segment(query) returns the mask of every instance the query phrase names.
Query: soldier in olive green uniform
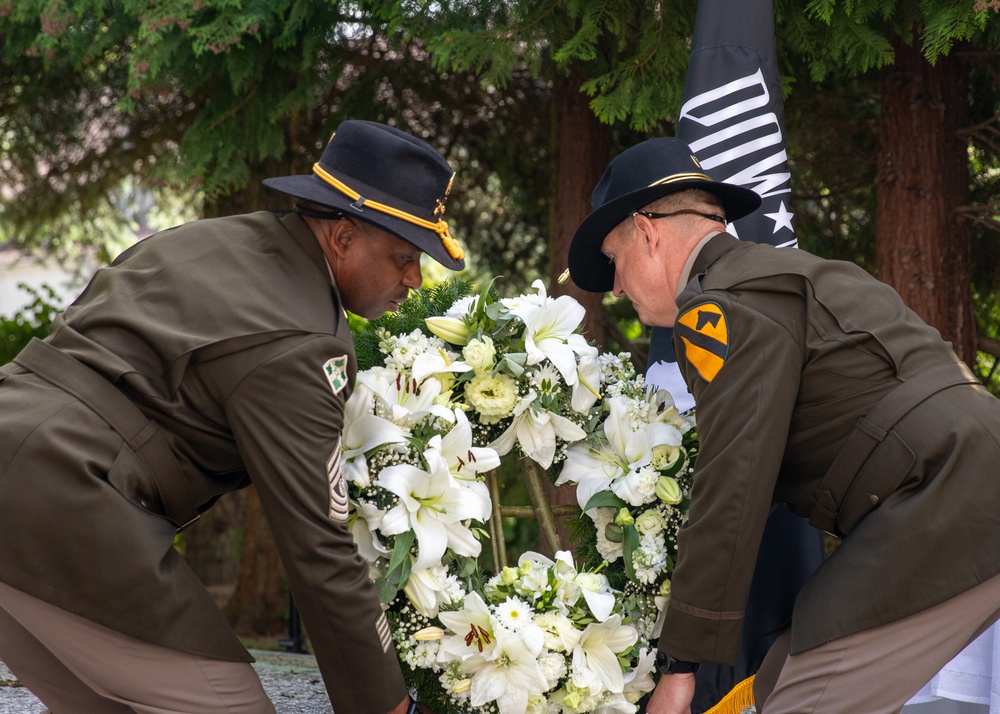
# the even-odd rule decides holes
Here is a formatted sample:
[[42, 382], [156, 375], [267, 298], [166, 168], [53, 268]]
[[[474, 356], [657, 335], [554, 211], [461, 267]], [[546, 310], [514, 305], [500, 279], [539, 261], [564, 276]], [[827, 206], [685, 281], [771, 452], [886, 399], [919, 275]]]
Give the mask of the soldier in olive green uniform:
[[222, 495], [252, 483], [256, 486], [336, 713], [403, 711], [410, 705], [385, 618], [347, 526], [347, 493], [340, 466], [343, 411], [357, 368], [345, 309], [373, 319], [393, 308], [421, 283], [419, 260], [423, 251], [451, 269], [463, 268], [462, 252], [441, 216], [454, 174], [439, 154], [422, 141], [378, 123], [343, 122], [311, 175], [267, 179], [268, 186], [301, 199], [294, 212], [282, 215], [264, 212], [187, 224], [141, 241], [96, 275], [80, 297], [58, 318], [48, 339], [31, 343], [0, 375], [0, 658], [57, 714], [139, 712], [273, 712], [249, 663], [251, 659], [205, 590], [171, 545], [175, 535]]
[[683, 141], [670, 138], [646, 141], [614, 159], [593, 194], [594, 210], [574, 235], [569, 260], [572, 277], [583, 289], [629, 296], [645, 324], [672, 326], [679, 366], [696, 401], [700, 448], [688, 520], [679, 537], [680, 553], [659, 646], [662, 677], [647, 709], [652, 714], [687, 711], [698, 662], [732, 663], [762, 530], [770, 509], [782, 505], [844, 541], [805, 585], [797, 598], [791, 627], [770, 651], [755, 684], [757, 706], [764, 712], [895, 712], [941, 667], [1000, 616], [1000, 402], [986, 392], [938, 333], [906, 308], [893, 290], [850, 263], [823, 260], [804, 252], [740, 242], [722, 231], [727, 222], [755, 211], [760, 201], [752, 191], [709, 179]]

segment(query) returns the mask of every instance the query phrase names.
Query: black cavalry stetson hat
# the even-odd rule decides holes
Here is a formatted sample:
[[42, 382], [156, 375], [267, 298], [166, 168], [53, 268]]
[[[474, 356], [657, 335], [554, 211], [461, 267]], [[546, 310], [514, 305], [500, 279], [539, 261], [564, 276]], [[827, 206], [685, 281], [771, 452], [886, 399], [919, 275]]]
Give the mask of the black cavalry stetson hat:
[[338, 211], [344, 215], [370, 223], [414, 245], [448, 268], [458, 270], [464, 269], [464, 250], [451, 235], [442, 216], [455, 174], [444, 158], [427, 143], [393, 127], [371, 121], [345, 120], [339, 126], [310, 174], [270, 178], [262, 181], [267, 187]]
[[581, 224], [574, 235], [569, 251], [568, 261], [570, 274], [577, 285], [586, 291], [603, 292], [613, 289], [615, 267], [601, 252], [602, 243], [612, 229], [635, 212], [662, 196], [688, 189], [701, 189], [717, 195], [729, 221], [741, 218], [751, 213], [761, 205], [761, 197], [753, 191], [736, 185], [714, 181], [704, 172], [690, 148], [683, 140], [672, 137], [661, 137], [645, 141], [626, 150], [612, 160], [592, 194], [592, 212]]

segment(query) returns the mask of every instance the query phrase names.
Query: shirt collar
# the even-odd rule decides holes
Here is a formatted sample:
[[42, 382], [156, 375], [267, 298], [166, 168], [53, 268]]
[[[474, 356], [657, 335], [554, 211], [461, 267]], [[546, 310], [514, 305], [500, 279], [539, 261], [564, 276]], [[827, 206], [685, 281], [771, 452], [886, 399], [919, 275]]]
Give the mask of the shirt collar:
[[676, 290], [676, 296], [678, 298], [690, 280], [692, 270], [696, 259], [706, 244], [714, 237], [723, 232], [719, 231], [713, 231], [704, 236], [694, 247], [687, 259], [680, 275]]

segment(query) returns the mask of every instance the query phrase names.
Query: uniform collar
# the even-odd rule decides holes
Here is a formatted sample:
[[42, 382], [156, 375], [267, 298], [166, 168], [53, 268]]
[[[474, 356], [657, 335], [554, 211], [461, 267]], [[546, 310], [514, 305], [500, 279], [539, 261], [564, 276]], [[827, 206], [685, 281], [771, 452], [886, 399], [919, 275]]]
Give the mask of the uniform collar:
[[700, 293], [700, 285], [696, 278], [706, 272], [710, 266], [725, 254], [742, 244], [739, 240], [727, 233], [713, 233], [705, 240], [699, 243], [689, 259], [689, 265], [684, 266], [686, 271], [690, 268], [684, 277], [686, 281], [678, 283], [679, 291], [676, 300], [678, 305], [684, 304], [691, 295]]
[[727, 233], [720, 232], [713, 235], [711, 240], [707, 241], [695, 257], [689, 277], [696, 276], [706, 271], [709, 267], [726, 253], [740, 245], [741, 241]]
[[697, 257], [708, 242], [715, 236], [722, 232], [717, 231], [713, 231], [704, 236], [694, 247], [687, 259], [680, 275], [676, 290], [676, 297], [679, 297], [681, 293], [689, 281], [694, 264]]
[[303, 251], [316, 265], [321, 272], [328, 277], [330, 284], [334, 284], [331, 271], [319, 242], [314, 234], [299, 214], [291, 212], [279, 217], [281, 223]]

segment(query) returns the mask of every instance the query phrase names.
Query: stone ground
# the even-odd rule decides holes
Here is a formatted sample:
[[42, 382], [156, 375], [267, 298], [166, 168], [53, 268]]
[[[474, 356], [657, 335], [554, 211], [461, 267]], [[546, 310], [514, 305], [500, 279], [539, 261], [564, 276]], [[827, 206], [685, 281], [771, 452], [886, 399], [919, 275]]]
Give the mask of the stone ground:
[[[254, 666], [260, 677], [266, 692], [274, 703], [278, 714], [332, 714], [332, 709], [327, 698], [315, 660], [311, 655], [251, 650], [257, 661]], [[37, 714], [43, 710], [42, 705], [14, 676], [4, 664], [0, 661], [0, 714]]]

